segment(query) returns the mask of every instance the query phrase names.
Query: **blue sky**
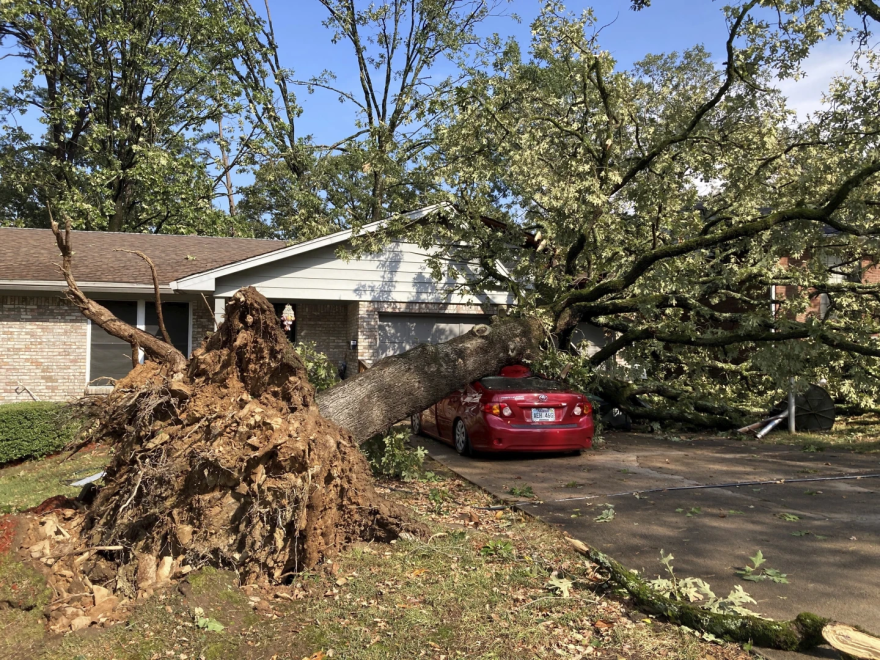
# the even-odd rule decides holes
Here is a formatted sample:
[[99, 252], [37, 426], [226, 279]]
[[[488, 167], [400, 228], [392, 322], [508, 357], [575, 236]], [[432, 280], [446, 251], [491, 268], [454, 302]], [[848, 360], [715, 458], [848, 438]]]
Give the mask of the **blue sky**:
[[[722, 49], [726, 33], [722, 4], [708, 0], [655, 0], [653, 7], [636, 13], [629, 9], [629, 0], [597, 0], [593, 2], [568, 2], [567, 7], [576, 14], [588, 7], [593, 7], [599, 25], [609, 24], [602, 32], [600, 43], [626, 67], [648, 54], [682, 50], [702, 42], [712, 54]], [[331, 44], [331, 32], [320, 25], [326, 16], [326, 11], [317, 0], [298, 0], [283, 2], [270, 0], [274, 23], [285, 65], [294, 69], [297, 77], [307, 79], [329, 69], [337, 75], [337, 86], [347, 90], [357, 90], [358, 81], [350, 47], [347, 43]], [[342, 137], [341, 131], [352, 125], [352, 110], [338, 103], [337, 98], [332, 92], [317, 92], [310, 96], [302, 89], [299, 98], [305, 110], [300, 125], [300, 132], [313, 134], [320, 142]], [[518, 14], [522, 21], [518, 23], [509, 17], [495, 17], [486, 22], [484, 32], [515, 36], [524, 47], [530, 40], [530, 24], [539, 12], [539, 0], [515, 0], [502, 8], [506, 14]]]
[[[701, 43], [713, 54], [721, 54], [726, 31], [721, 2], [706, 0], [654, 0], [652, 8], [638, 12], [629, 10], [629, 0], [596, 0], [589, 2], [571, 0], [567, 6], [575, 14], [592, 5], [600, 25], [606, 25], [600, 38], [601, 45], [612, 53], [623, 67], [627, 67], [647, 54], [676, 51]], [[326, 11], [317, 0], [269, 0], [284, 65], [293, 69], [299, 79], [308, 79], [329, 69], [337, 75], [336, 86], [346, 90], [357, 90], [358, 80], [350, 46], [344, 42], [331, 44], [331, 32], [322, 26]], [[831, 76], [844, 70], [852, 48], [848, 42], [820, 45], [805, 66], [809, 75], [803, 81], [782, 83], [782, 87], [801, 115], [818, 107], [821, 94]], [[353, 132], [354, 110], [350, 105], [341, 105], [333, 92], [319, 91], [311, 96], [302, 88], [298, 94], [305, 111], [298, 127], [299, 135], [312, 134], [320, 143], [335, 141]], [[530, 38], [530, 24], [539, 12], [540, 0], [515, 0], [502, 8], [506, 13], [519, 15], [522, 20], [518, 23], [509, 17], [493, 17], [484, 26], [485, 32], [514, 36], [526, 47]], [[19, 79], [21, 63], [13, 58], [0, 59], [0, 87], [9, 87]], [[20, 122], [31, 131], [41, 131], [32, 112]], [[262, 0], [253, 0], [255, 6], [262, 8]]]

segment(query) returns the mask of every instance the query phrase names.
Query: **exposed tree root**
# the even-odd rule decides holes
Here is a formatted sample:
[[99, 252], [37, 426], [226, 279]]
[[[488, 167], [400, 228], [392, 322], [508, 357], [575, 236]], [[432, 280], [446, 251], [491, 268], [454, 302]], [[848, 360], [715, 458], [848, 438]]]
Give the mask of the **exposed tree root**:
[[[164, 330], [164, 321], [159, 321], [166, 340], [160, 339], [119, 319], [106, 308], [87, 297], [78, 286], [72, 272], [73, 247], [71, 241], [70, 218], [65, 216], [65, 228], [63, 233], [51, 215], [51, 210], [47, 208], [50, 214], [51, 226], [57, 245], [62, 256], [62, 263], [59, 268], [68, 286], [65, 292], [68, 299], [90, 320], [112, 335], [125, 341], [131, 345], [133, 366], [137, 365], [138, 349], [143, 349], [148, 358], [161, 362], [176, 373], [186, 368], [186, 357], [167, 341], [167, 331]], [[138, 253], [150, 266], [153, 278], [157, 303], [159, 302], [158, 278], [151, 260], [145, 255]], [[161, 311], [157, 311], [161, 320]]]
[[245, 582], [277, 582], [334, 554], [355, 540], [392, 540], [405, 528], [419, 534], [420, 526], [410, 523], [407, 512], [376, 494], [367, 463], [350, 434], [320, 415], [302, 363], [280, 330], [271, 304], [251, 287], [237, 292], [229, 303], [225, 322], [203, 347], [195, 351], [185, 374], [148, 361], [119, 382], [108, 399], [98, 435], [116, 446], [115, 458], [107, 469], [106, 483], [89, 509], [84, 540], [88, 546], [124, 546], [127, 550], [110, 554], [122, 568], [117, 586], [130, 591], [148, 589], [162, 566], [211, 564], [235, 569]]
[[759, 647], [790, 651], [803, 651], [811, 649], [823, 643], [823, 630], [831, 620], [807, 612], [801, 613], [791, 621], [774, 621], [747, 615], [713, 613], [696, 605], [667, 598], [660, 594], [637, 575], [597, 550], [575, 539], [568, 538], [569, 543], [578, 551], [609, 574], [610, 580], [628, 593], [637, 607], [649, 613], [663, 616], [676, 623], [701, 632], [706, 632], [726, 641], [738, 643], [751, 643]]

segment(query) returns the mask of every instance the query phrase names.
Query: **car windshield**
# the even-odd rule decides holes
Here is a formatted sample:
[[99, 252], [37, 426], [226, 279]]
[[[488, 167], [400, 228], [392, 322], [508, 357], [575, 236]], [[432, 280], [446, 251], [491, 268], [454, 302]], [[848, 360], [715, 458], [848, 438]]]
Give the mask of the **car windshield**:
[[497, 376], [480, 379], [480, 383], [489, 390], [498, 391], [529, 391], [544, 392], [565, 391], [566, 387], [562, 383], [537, 377], [517, 378], [508, 378]]

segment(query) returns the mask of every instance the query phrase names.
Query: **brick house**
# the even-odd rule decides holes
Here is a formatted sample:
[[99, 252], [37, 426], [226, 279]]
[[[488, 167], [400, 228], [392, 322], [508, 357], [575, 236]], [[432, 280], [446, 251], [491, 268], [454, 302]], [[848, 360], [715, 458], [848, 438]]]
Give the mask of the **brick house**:
[[[147, 265], [135, 255], [118, 250], [141, 250], [155, 262], [160, 280], [164, 316], [173, 344], [188, 355], [223, 318], [226, 301], [242, 286], [254, 286], [281, 311], [289, 304], [296, 315], [288, 337], [293, 341], [312, 341], [347, 376], [380, 358], [407, 350], [418, 343], [445, 341], [486, 320], [497, 304], [511, 304], [508, 294], [499, 292], [479, 300], [453, 291], [455, 281], [435, 282], [425, 263], [425, 255], [416, 245], [401, 241], [390, 242], [380, 253], [353, 260], [340, 259], [336, 252], [351, 240], [351, 231], [345, 231], [294, 245], [272, 240], [96, 232], [73, 232], [73, 272], [82, 290], [124, 320], [150, 332], [157, 332], [152, 280]], [[88, 393], [103, 393], [131, 368], [130, 347], [90, 323], [61, 295], [64, 287], [57, 265], [61, 261], [51, 230], [0, 228], [0, 403], [25, 400], [66, 400]], [[406, 215], [414, 222], [436, 210], [430, 207]], [[374, 231], [382, 226], [382, 221], [365, 226], [361, 231]]]

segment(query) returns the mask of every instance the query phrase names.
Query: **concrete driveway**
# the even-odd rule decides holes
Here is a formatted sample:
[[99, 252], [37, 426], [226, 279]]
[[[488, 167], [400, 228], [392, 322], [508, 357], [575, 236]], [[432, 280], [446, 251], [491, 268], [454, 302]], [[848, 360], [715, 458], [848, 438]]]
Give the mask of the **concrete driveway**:
[[[613, 556], [623, 564], [653, 577], [665, 570], [659, 562], [660, 550], [673, 554], [677, 577], [696, 576], [708, 581], [717, 596], [725, 595], [738, 583], [759, 602], [751, 608], [773, 619], [788, 619], [805, 610], [880, 632], [880, 479], [799, 481], [824, 477], [880, 474], [880, 454], [857, 454], [844, 450], [807, 453], [799, 447], [763, 445], [748, 440], [724, 439], [673, 442], [653, 436], [630, 434], [609, 434], [603, 447], [577, 456], [546, 455], [462, 458], [451, 447], [426, 438], [416, 438], [437, 461], [501, 498], [523, 500], [508, 494], [511, 487], [531, 486], [539, 503], [522, 505], [523, 509]], [[747, 563], [761, 549], [768, 567], [788, 575], [789, 584], [743, 581], [734, 571]], [[663, 490], [690, 486], [784, 479], [784, 483], [687, 490]], [[594, 521], [610, 505], [614, 506], [614, 519], [604, 524]], [[637, 497], [630, 492], [652, 490]]]

